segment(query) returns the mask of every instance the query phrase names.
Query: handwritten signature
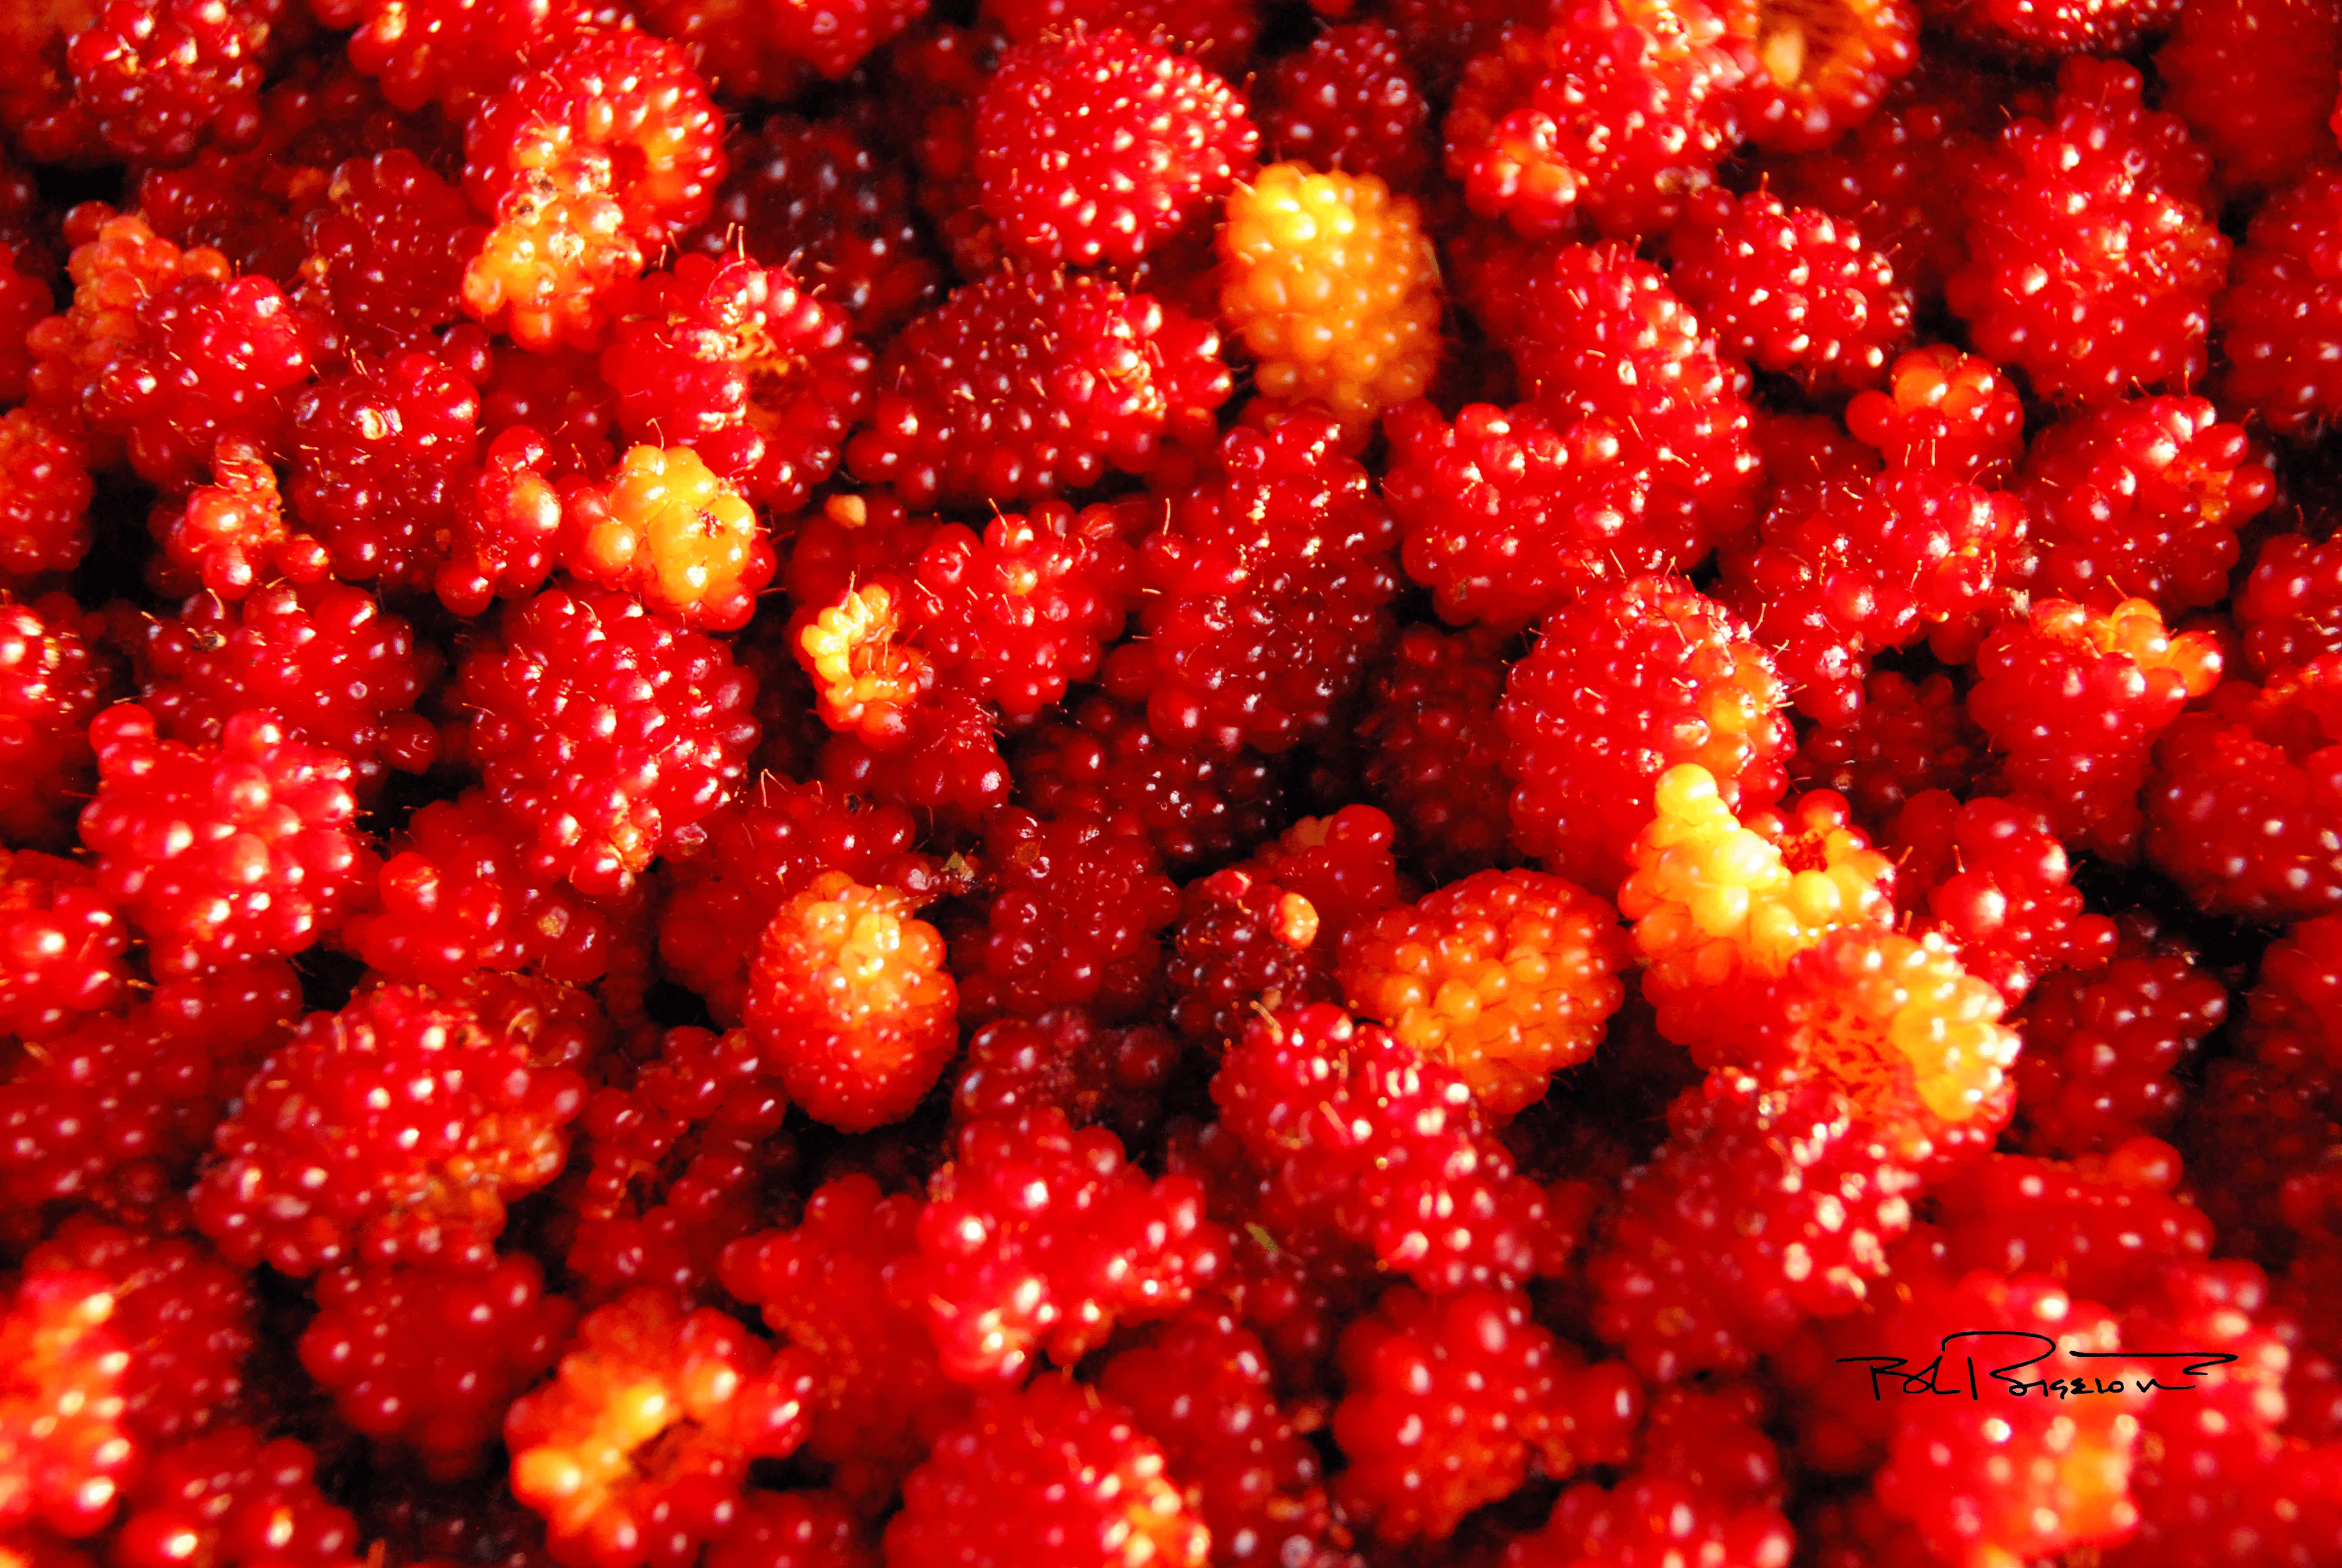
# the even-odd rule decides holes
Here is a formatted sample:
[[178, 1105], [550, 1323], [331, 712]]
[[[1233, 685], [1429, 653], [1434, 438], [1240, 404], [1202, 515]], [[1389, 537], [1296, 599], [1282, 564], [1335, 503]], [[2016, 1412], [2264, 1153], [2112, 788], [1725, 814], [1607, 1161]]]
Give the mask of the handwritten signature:
[[[2064, 1352], [2074, 1361], [2105, 1360], [2137, 1362], [2181, 1362], [2177, 1370], [2151, 1366], [2145, 1374], [2116, 1378], [2026, 1376], [2026, 1372], [2058, 1352], [2058, 1342], [2051, 1335], [2016, 1330], [1972, 1330], [1944, 1335], [1937, 1357], [1913, 1370], [1909, 1358], [1889, 1355], [1839, 1356], [1840, 1363], [1867, 1363], [1874, 1401], [1883, 1400], [1890, 1382], [1900, 1394], [1972, 1398], [2041, 1396], [2053, 1399], [2150, 1392], [2189, 1392], [2202, 1386], [2195, 1382], [2164, 1382], [2157, 1372], [2191, 1379], [2238, 1358], [2235, 1354], [2204, 1351], [2144, 1352], [2129, 1350], [2104, 1352], [2069, 1351]], [[2024, 1359], [1979, 1369], [1977, 1354], [1965, 1352], [1955, 1362], [1951, 1356], [1956, 1341], [2015, 1340], [2037, 1350]], [[1939, 1383], [1951, 1360], [1952, 1386]], [[1965, 1382], [1959, 1378], [1959, 1361], [1965, 1361]], [[1987, 1346], [1970, 1345], [1967, 1352], [1983, 1351]]]

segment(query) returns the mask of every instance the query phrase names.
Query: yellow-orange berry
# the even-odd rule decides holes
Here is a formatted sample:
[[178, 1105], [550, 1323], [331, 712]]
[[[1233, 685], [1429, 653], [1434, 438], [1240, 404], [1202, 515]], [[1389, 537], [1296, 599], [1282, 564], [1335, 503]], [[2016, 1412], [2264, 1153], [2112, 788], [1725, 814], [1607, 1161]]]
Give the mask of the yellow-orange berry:
[[524, 347], [541, 351], [565, 344], [579, 348], [599, 347], [611, 322], [606, 296], [614, 286], [640, 275], [646, 262], [640, 246], [627, 229], [626, 211], [614, 195], [608, 158], [581, 155], [522, 172], [495, 208], [496, 223], [465, 272], [460, 291], [466, 310], [490, 328], [501, 328]]
[[944, 968], [945, 944], [936, 927], [916, 919], [911, 898], [895, 888], [862, 886], [842, 871], [829, 871], [780, 908], [766, 930], [751, 974], [744, 1017], [747, 1029], [774, 1057], [775, 1068], [789, 1095], [816, 1119], [846, 1131], [863, 1131], [898, 1120], [910, 1112], [940, 1076], [957, 1046], [956, 986]]
[[1437, 259], [1411, 198], [1394, 197], [1380, 178], [1317, 173], [1296, 161], [1271, 166], [1229, 197], [1218, 241], [1226, 273], [1221, 298], [1223, 311], [1259, 362], [1256, 378], [1263, 394], [1286, 402], [1322, 401], [1345, 418], [1369, 418], [1423, 392], [1438, 361], [1441, 300]]
[[799, 634], [799, 661], [815, 678], [820, 716], [834, 729], [854, 732], [875, 749], [891, 749], [906, 739], [909, 710], [932, 684], [932, 665], [922, 652], [894, 641], [902, 628], [896, 592], [882, 582], [846, 589], [835, 605], [819, 612]]
[[1353, 1010], [1385, 1024], [1400, 1042], [1457, 1069], [1492, 1118], [1506, 1119], [1545, 1096], [1552, 1072], [1590, 1058], [1624, 992], [1618, 975], [1628, 953], [1612, 906], [1561, 878], [1536, 871], [1491, 869], [1448, 885], [1416, 903], [1387, 910], [1345, 940], [1336, 973]]
[[[1660, 1010], [1661, 1029], [1686, 1045], [1709, 1030], [1701, 1019], [1735, 983], [1778, 976], [1795, 956], [1839, 927], [1886, 927], [1893, 921], [1891, 864], [1859, 831], [1841, 822], [1785, 842], [1743, 823], [1719, 798], [1712, 775], [1694, 763], [1663, 773], [1656, 789], [1656, 817], [1628, 849], [1631, 870], [1619, 892], [1619, 910], [1634, 922], [1633, 943], [1646, 965], [1644, 992]], [[1807, 799], [1824, 804], [1844, 804], [1827, 791]]]
[[639, 445], [629, 449], [616, 470], [605, 480], [580, 487], [565, 498], [561, 541], [563, 565], [585, 581], [632, 590], [647, 605], [691, 626], [733, 631], [747, 624], [777, 562], [751, 506], [726, 480], [711, 471], [693, 448]]
[[545, 1518], [555, 1560], [586, 1568], [633, 1568], [647, 1561], [675, 1562], [675, 1550], [723, 1533], [756, 1458], [784, 1458], [803, 1442], [818, 1362], [796, 1347], [777, 1352], [726, 1312], [708, 1308], [686, 1314], [671, 1291], [644, 1288], [596, 1311], [584, 1321], [552, 1383], [514, 1402], [505, 1422], [514, 1494]]
[[1726, 1051], [1760, 1074], [1826, 1082], [1846, 1093], [1871, 1131], [1898, 1163], [1914, 1168], [1957, 1145], [1973, 1151], [1988, 1145], [2015, 1109], [2014, 1085], [2009, 1074], [2022, 1046], [2018, 1036], [2000, 1021], [2006, 1002], [1996, 986], [1966, 972], [1954, 949], [1932, 933], [1923, 939], [1876, 929], [1839, 929], [1795, 959], [1748, 1035], [1749, 1044]]

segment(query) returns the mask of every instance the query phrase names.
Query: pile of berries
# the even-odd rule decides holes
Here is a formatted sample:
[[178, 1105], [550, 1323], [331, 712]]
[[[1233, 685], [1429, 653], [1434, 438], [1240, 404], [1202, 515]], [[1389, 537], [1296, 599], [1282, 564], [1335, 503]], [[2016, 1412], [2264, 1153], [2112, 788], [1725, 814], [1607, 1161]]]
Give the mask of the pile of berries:
[[0, 2], [0, 1568], [2342, 1568], [2342, 0], [85, 0]]

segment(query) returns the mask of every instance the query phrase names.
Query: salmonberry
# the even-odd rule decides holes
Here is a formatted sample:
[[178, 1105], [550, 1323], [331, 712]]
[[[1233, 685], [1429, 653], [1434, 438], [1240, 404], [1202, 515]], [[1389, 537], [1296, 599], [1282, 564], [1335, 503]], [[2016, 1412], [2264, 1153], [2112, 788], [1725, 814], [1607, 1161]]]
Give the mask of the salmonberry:
[[637, 440], [693, 446], [703, 460], [753, 501], [781, 513], [796, 512], [836, 467], [848, 429], [868, 410], [872, 356], [849, 332], [845, 314], [785, 267], [687, 255], [623, 297], [614, 342], [601, 358], [602, 376], [616, 397], [620, 423]]
[[2211, 403], [2200, 398], [2160, 397], [2111, 404], [2051, 427], [2034, 437], [2027, 454], [2021, 487], [2030, 508], [2039, 565], [2032, 584], [2036, 593], [2108, 609], [2124, 598], [2147, 598], [2170, 617], [2224, 599], [2237, 557], [2236, 533], [2273, 500], [2276, 483], [2269, 470], [2253, 458], [2244, 428], [2220, 420]]
[[207, 136], [233, 147], [255, 140], [263, 128], [259, 91], [267, 66], [272, 25], [284, 19], [284, 0], [243, 0], [232, 5], [200, 0], [110, 0], [90, 28], [75, 35], [66, 52], [76, 99], [110, 150], [125, 159], [161, 164], [184, 163]]
[[144, 649], [146, 669], [141, 700], [166, 738], [192, 744], [215, 743], [236, 711], [263, 708], [284, 717], [284, 730], [295, 741], [329, 749], [353, 764], [352, 788], [365, 799], [378, 796], [389, 769], [420, 773], [437, 757], [438, 733], [412, 709], [437, 678], [443, 664], [435, 648], [418, 648], [413, 628], [369, 593], [336, 583], [315, 588], [270, 586], [232, 608], [204, 595], [186, 601], [177, 617], [155, 622]]
[[2183, 1105], [2185, 1090], [2178, 1074], [2229, 1012], [2227, 990], [2184, 951], [2144, 948], [2124, 951], [2101, 971], [2053, 974], [2040, 982], [2014, 1020], [2027, 1045], [2016, 1070], [2028, 1150], [2068, 1158], [2108, 1153], [2133, 1137], [2167, 1135]]
[[1205, 1568], [1209, 1532], [1188, 1510], [1156, 1443], [1142, 1432], [1131, 1411], [1073, 1379], [1050, 1377], [982, 1399], [967, 1420], [941, 1434], [931, 1455], [905, 1480], [903, 1509], [888, 1523], [884, 1548], [889, 1568], [1009, 1568], [1032, 1560], [1036, 1543], [1046, 1542], [1048, 1559], [1111, 1568]]
[[335, 574], [347, 582], [379, 581], [388, 588], [428, 588], [444, 565], [455, 510], [478, 452], [480, 397], [473, 385], [436, 357], [418, 352], [332, 377], [302, 393], [293, 405], [291, 440], [296, 463], [287, 490], [296, 516], [331, 554]]
[[2342, 13], [2330, 0], [2283, 0], [2272, 5], [2255, 0], [2198, 0], [2177, 8], [2177, 26], [2154, 62], [2165, 85], [2164, 106], [2185, 118], [2213, 154], [2224, 184], [2232, 189], [2267, 188], [2287, 185], [2332, 151], [2327, 123], [2334, 106], [2334, 78], [2342, 64], [2336, 37]]
[[763, 934], [778, 909], [826, 871], [841, 870], [860, 883], [923, 890], [936, 876], [935, 863], [916, 849], [917, 828], [910, 812], [899, 806], [866, 802], [814, 784], [797, 785], [766, 780], [743, 800], [724, 808], [704, 821], [705, 841], [687, 853], [670, 853], [665, 861], [666, 897], [659, 918], [660, 957], [671, 973], [701, 995], [720, 1024], [739, 1022]]
[[1400, 37], [1384, 22], [1364, 22], [1329, 27], [1319, 33], [1306, 49], [1277, 58], [1254, 79], [1252, 108], [1270, 156], [1322, 169], [1376, 176], [1396, 193], [1417, 190], [1433, 166], [1429, 101]]
[[752, 1460], [785, 1457], [802, 1443], [816, 1363], [807, 1352], [792, 1348], [776, 1352], [735, 1319], [712, 1308], [686, 1313], [666, 1292], [644, 1289], [586, 1316], [565, 1352], [555, 1382], [515, 1402], [504, 1420], [515, 1494], [546, 1518], [549, 1546], [557, 1561], [582, 1568], [683, 1568], [732, 1523]]
[[1225, 270], [1219, 308], [1256, 360], [1256, 381], [1265, 395], [1289, 404], [1320, 401], [1346, 419], [1365, 420], [1425, 392], [1441, 351], [1437, 258], [1411, 197], [1395, 196], [1376, 175], [1317, 174], [1304, 163], [1274, 164], [1229, 196], [1217, 242]]
[[2014, 387], [1993, 363], [1947, 345], [1933, 345], [1900, 356], [1891, 367], [1886, 387], [1857, 392], [1846, 407], [1846, 427], [1893, 467], [1939, 468], [1989, 488], [2005, 485], [2026, 449], [2023, 405]]
[[1627, 844], [1649, 819], [1648, 799], [1662, 773], [1679, 763], [1699, 763], [1727, 809], [1744, 810], [1772, 805], [1787, 789], [1783, 769], [1791, 743], [1783, 689], [1770, 658], [1733, 616], [1679, 579], [1652, 578], [1580, 599], [1548, 618], [1536, 648], [1513, 667], [1498, 717], [1508, 743], [1507, 771], [1516, 782], [1512, 805], [1514, 839], [1518, 848], [1598, 893], [1615, 890], [1626, 870]]
[[2333, 367], [2342, 335], [2342, 256], [2331, 240], [2337, 213], [2342, 213], [2342, 169], [2321, 165], [2265, 202], [2255, 215], [2229, 273], [2227, 291], [2217, 301], [2216, 314], [2227, 368], [2220, 388], [2225, 407], [2255, 412], [2272, 429], [2288, 435], [2317, 430], [2342, 412], [2342, 385]]
[[54, 843], [86, 793], [95, 767], [87, 729], [109, 692], [105, 669], [77, 629], [78, 617], [65, 598], [45, 596], [31, 603], [0, 602], [0, 832], [15, 846]]
[[2302, 920], [2329, 912], [2342, 900], [2342, 857], [2334, 842], [2330, 814], [2337, 781], [2330, 765], [2342, 727], [2332, 692], [2342, 677], [2342, 658], [2328, 656], [2272, 678], [2262, 688], [2234, 681], [2215, 691], [2206, 710], [2179, 715], [2156, 744], [2153, 772], [2147, 781], [2147, 854], [2152, 863], [2179, 882], [2207, 910], [2272, 920]]
[[2084, 913], [2082, 894], [2069, 885], [2070, 866], [2046, 807], [2037, 800], [1975, 795], [1963, 803], [1944, 790], [1927, 790], [1907, 800], [1884, 839], [1897, 851], [1897, 895], [1906, 910], [1926, 912], [1919, 929], [1937, 930], [1959, 949], [1963, 968], [1995, 985], [2013, 1008], [2048, 970], [2095, 970], [2104, 966], [2116, 950], [2115, 923], [2105, 915]]
[[1965, 792], [1983, 761], [1987, 743], [1974, 726], [1950, 676], [1938, 671], [1916, 683], [1897, 670], [1877, 670], [1865, 681], [1863, 705], [1845, 728], [1816, 726], [1806, 732], [1787, 767], [1792, 779], [1807, 789], [1827, 789], [1847, 798], [1866, 825], [1882, 829], [1909, 799], [1927, 790]]
[[1376, 1026], [1357, 1024], [1336, 1007], [1288, 1005], [1254, 1020], [1224, 1056], [1212, 1092], [1230, 1131], [1267, 1173], [1263, 1220], [1300, 1245], [1317, 1233], [1369, 1248], [1382, 1266], [1441, 1294], [1484, 1285], [1507, 1289], [1558, 1269], [1576, 1241], [1541, 1188], [1517, 1172], [1502, 1144], [1488, 1131], [1466, 1081], [1456, 1070], [1403, 1046]]
[[375, 861], [356, 834], [352, 764], [335, 752], [295, 739], [272, 712], [245, 709], [225, 717], [215, 741], [194, 746], [160, 739], [153, 713], [126, 703], [105, 711], [91, 726], [100, 774], [99, 791], [82, 817], [83, 843], [95, 856], [98, 884], [147, 935], [156, 972], [195, 974], [225, 959], [290, 954], [305, 950], [339, 925], [373, 875]]
[[914, 918], [911, 898], [894, 887], [865, 887], [842, 871], [826, 871], [776, 910], [750, 967], [743, 1014], [751, 1033], [773, 1054], [776, 1073], [794, 1099], [816, 1119], [849, 1131], [864, 1131], [906, 1117], [936, 1082], [957, 1043], [956, 988], [944, 965], [944, 943], [934, 927]]
[[230, 1259], [301, 1276], [347, 1262], [440, 1262], [477, 1271], [505, 1222], [506, 1201], [550, 1182], [567, 1154], [567, 1128], [585, 1102], [584, 1069], [600, 1047], [604, 1025], [591, 999], [550, 983], [484, 976], [445, 997], [420, 986], [386, 983], [363, 994], [339, 1013], [316, 1012], [260, 1068], [217, 1135], [215, 1152], [193, 1200], [198, 1223]]
[[860, 479], [890, 484], [908, 506], [984, 501], [1005, 505], [1047, 498], [1096, 485], [1111, 469], [1144, 475], [1160, 463], [1167, 446], [1206, 444], [1216, 429], [1216, 411], [1233, 388], [1214, 327], [1146, 294], [1130, 295], [1106, 280], [1001, 270], [963, 287], [903, 328], [879, 366], [875, 415], [846, 447], [849, 464]]
[[102, 1273], [62, 1271], [33, 1273], [15, 1285], [0, 1320], [0, 1458], [11, 1481], [0, 1493], [0, 1523], [12, 1531], [36, 1523], [71, 1539], [90, 1535], [107, 1524], [142, 1456], [142, 1447], [125, 1432], [125, 1380], [133, 1359], [108, 1325], [117, 1302], [109, 1281]]
[[1239, 425], [1220, 444], [1223, 471], [1172, 500], [1167, 520], [1141, 545], [1142, 639], [1125, 645], [1106, 665], [1106, 684], [1116, 696], [1145, 699], [1151, 729], [1167, 743], [1232, 754], [1245, 745], [1273, 753], [1327, 735], [1395, 628], [1387, 606], [1398, 592], [1397, 528], [1362, 465], [1340, 451], [1336, 422], [1321, 413], [1302, 413], [1265, 433]]
[[1739, 197], [1711, 190], [1696, 196], [1668, 237], [1671, 285], [1727, 350], [1767, 370], [1792, 375], [1810, 388], [1826, 391], [1874, 387], [1885, 380], [1890, 357], [1909, 341], [1911, 302], [1887, 257], [1867, 245], [1859, 226], [1810, 207], [1789, 206], [1767, 190]]
[[927, 1327], [930, 1304], [918, 1292], [924, 1278], [917, 1248], [923, 1201], [908, 1194], [886, 1197], [869, 1175], [852, 1175], [823, 1184], [806, 1201], [802, 1222], [792, 1231], [758, 1232], [730, 1244], [721, 1263], [723, 1283], [739, 1299], [758, 1306], [768, 1327], [816, 1357], [821, 1372], [812, 1397], [808, 1451], [859, 1482], [874, 1482], [879, 1494], [891, 1493], [903, 1473], [926, 1457], [937, 1435], [966, 1412], [967, 1393], [946, 1378]]
[[474, 647], [456, 674], [464, 703], [475, 712], [467, 739], [492, 797], [534, 834], [534, 848], [586, 894], [623, 892], [671, 836], [693, 828], [740, 785], [756, 737], [753, 678], [734, 668], [727, 647], [665, 619], [625, 595], [571, 595], [555, 589], [507, 608], [501, 638]]
[[484, 1275], [401, 1268], [343, 1268], [319, 1279], [319, 1312], [299, 1341], [301, 1363], [333, 1396], [343, 1417], [371, 1438], [413, 1444], [434, 1471], [449, 1475], [465, 1474], [499, 1434], [505, 1408], [550, 1367], [569, 1335], [575, 1311], [566, 1297], [545, 1294], [541, 1268], [532, 1258], [514, 1255]]
[[2059, 94], [2047, 119], [2018, 116], [2001, 133], [1998, 148], [1981, 159], [1963, 194], [1968, 218], [1969, 261], [1946, 284], [1951, 307], [1969, 322], [1976, 348], [1995, 361], [2024, 369], [2038, 394], [2061, 403], [2098, 404], [2119, 398], [2134, 387], [2183, 391], [2206, 375], [2212, 299], [2227, 275], [2229, 246], [2204, 208], [2210, 163], [2177, 116], [2144, 107], [2140, 76], [2127, 65], [2077, 56], [2061, 70]]
[[1251, 174], [1257, 135], [1238, 93], [1206, 66], [1124, 33], [1111, 30], [1043, 39], [1006, 52], [976, 106], [975, 167], [984, 208], [1009, 250], [1042, 266], [1116, 264], [1126, 267], [1196, 221]]
[[1723, 20], [1701, 3], [1626, 7], [1598, 0], [1556, 8], [1548, 26], [1510, 28], [1466, 67], [1444, 126], [1447, 167], [1476, 214], [1505, 219], [1531, 237], [1567, 233], [1584, 213], [1607, 238], [1635, 240], [1669, 228], [1691, 196], [1714, 182], [1716, 165], [1738, 138], [1736, 94], [1743, 69], [1725, 44]]
[[567, 487], [562, 498], [560, 560], [581, 583], [630, 590], [650, 609], [687, 627], [730, 632], [746, 626], [777, 566], [769, 539], [747, 500], [690, 447], [644, 446], [632, 447], [606, 479]]
[[1992, 634], [1978, 653], [1969, 715], [2005, 756], [2000, 772], [2011, 789], [2043, 799], [2060, 837], [2115, 859], [2135, 859], [2142, 823], [2139, 798], [2151, 749], [2187, 701], [2208, 692], [2220, 678], [2220, 657], [2210, 638], [2198, 632], [2168, 633], [2153, 604], [2128, 600], [2101, 614], [2061, 599], [2036, 603], [2029, 619], [2012, 619]]
[[1605, 901], [1560, 879], [1539, 872], [1487, 870], [1446, 886], [1416, 903], [1393, 910], [1352, 931], [1342, 942], [1336, 974], [1353, 1009], [1386, 1027], [1396, 1040], [1456, 1070], [1470, 1086], [1492, 1121], [1503, 1121], [1544, 1096], [1553, 1072], [1588, 1059], [1624, 995], [1617, 975], [1627, 955], [1614, 910]]
[[1403, 850], [1441, 882], [1507, 860], [1510, 821], [1504, 771], [1505, 738], [1496, 715], [1506, 668], [1486, 635], [1445, 633], [1418, 625], [1402, 632], [1391, 661], [1368, 685], [1368, 709], [1357, 734], [1366, 756], [1361, 775], [1368, 791], [1392, 816]]

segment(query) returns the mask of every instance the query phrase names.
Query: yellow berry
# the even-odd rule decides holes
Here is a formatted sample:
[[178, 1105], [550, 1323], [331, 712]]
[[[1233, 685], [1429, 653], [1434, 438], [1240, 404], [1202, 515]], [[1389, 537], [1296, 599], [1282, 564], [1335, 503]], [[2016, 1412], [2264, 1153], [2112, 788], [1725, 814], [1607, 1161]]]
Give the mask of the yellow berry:
[[1437, 259], [1411, 198], [1395, 197], [1378, 177], [1316, 173], [1299, 162], [1273, 165], [1229, 197], [1219, 243], [1225, 265], [1221, 307], [1258, 361], [1257, 384], [1264, 394], [1286, 403], [1319, 400], [1346, 418], [1367, 418], [1424, 392], [1438, 362], [1441, 307]]

